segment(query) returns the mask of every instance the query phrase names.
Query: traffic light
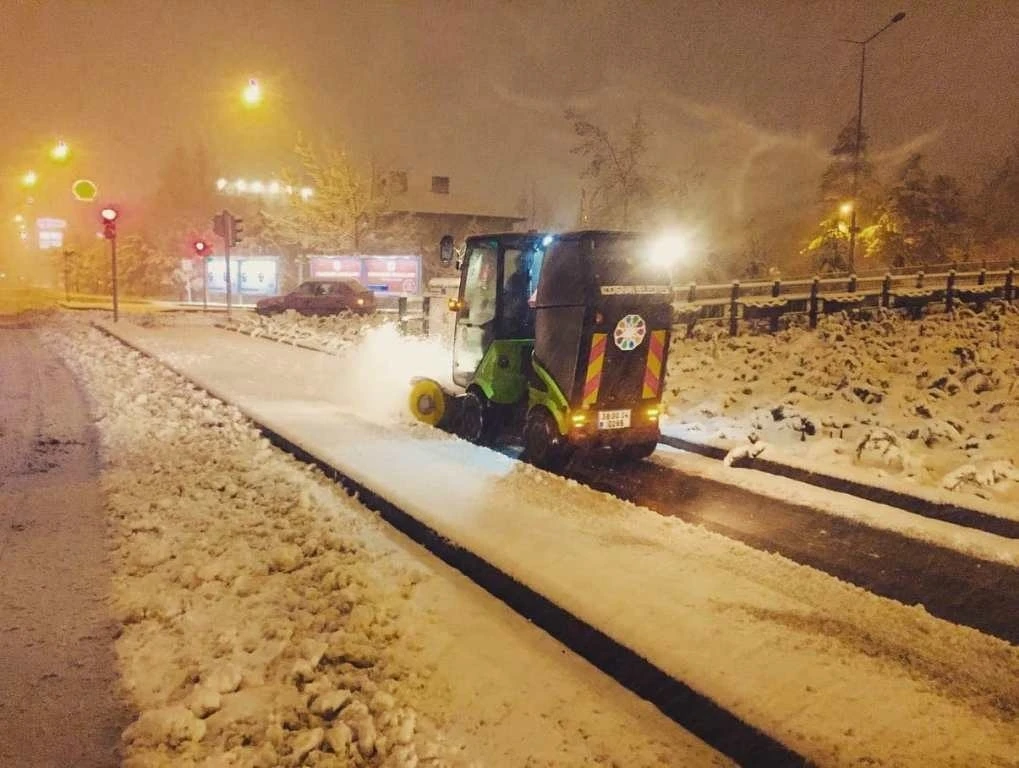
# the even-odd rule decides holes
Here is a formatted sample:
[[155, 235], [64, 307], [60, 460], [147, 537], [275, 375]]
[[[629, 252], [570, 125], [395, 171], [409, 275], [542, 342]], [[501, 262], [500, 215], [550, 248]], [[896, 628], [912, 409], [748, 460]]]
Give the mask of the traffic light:
[[104, 238], [112, 240], [116, 238], [116, 222], [119, 215], [118, 211], [114, 208], [110, 207], [106, 207], [101, 210], [100, 214], [104, 229], [103, 234]]
[[208, 243], [201, 239], [193, 242], [193, 248], [196, 255], [200, 257], [207, 255], [211, 249]]
[[243, 219], [230, 216], [230, 244], [232, 248], [242, 241], [243, 225]]

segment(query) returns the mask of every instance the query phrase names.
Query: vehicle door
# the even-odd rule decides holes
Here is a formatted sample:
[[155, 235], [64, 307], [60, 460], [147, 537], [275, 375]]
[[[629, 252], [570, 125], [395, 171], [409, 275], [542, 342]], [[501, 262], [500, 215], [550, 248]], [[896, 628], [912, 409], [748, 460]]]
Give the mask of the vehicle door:
[[315, 295], [321, 283], [314, 281], [306, 281], [299, 286], [296, 290], [287, 295], [286, 308], [293, 309], [302, 314], [310, 314], [313, 310]]
[[498, 245], [495, 241], [471, 244], [463, 259], [459, 304], [454, 334], [453, 375], [455, 383], [466, 387], [473, 380], [475, 371], [493, 338], [496, 313], [498, 266]]
[[329, 314], [337, 314], [343, 311], [347, 311], [352, 310], [355, 303], [353, 289], [349, 284], [341, 282], [336, 282], [328, 286], [328, 294], [324, 301], [327, 306]]

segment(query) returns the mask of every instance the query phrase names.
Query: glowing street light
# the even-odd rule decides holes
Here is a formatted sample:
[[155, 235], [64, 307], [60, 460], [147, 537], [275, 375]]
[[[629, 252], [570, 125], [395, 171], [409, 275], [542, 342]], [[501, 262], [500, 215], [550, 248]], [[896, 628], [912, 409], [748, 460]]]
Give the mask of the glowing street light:
[[216, 182], [216, 186], [217, 190], [222, 191], [228, 186], [228, 181], [224, 178], [219, 178]]
[[66, 142], [59, 140], [50, 151], [50, 158], [57, 162], [63, 162], [69, 157], [70, 149]]
[[242, 192], [242, 193], [247, 191], [247, 182], [243, 179], [237, 179], [234, 184], [235, 188], [238, 192]]
[[852, 202], [845, 202], [841, 204], [839, 211], [840, 210], [841, 215], [845, 216], [849, 216], [852, 212], [853, 206]]
[[281, 184], [277, 181], [271, 181], [268, 186], [268, 191], [270, 195], [278, 195], [281, 190]]
[[252, 78], [249, 81], [242, 94], [242, 98], [245, 105], [249, 107], [255, 107], [262, 103], [263, 97], [261, 86], [256, 79]]
[[24, 216], [20, 214], [16, 214], [13, 218], [14, 223], [20, 224], [24, 223]]
[[33, 170], [28, 170], [21, 178], [22, 187], [30, 188], [34, 187], [38, 181], [38, 174]]
[[299, 193], [301, 198], [306, 201], [310, 199], [314, 194], [313, 190], [309, 187], [302, 187]]

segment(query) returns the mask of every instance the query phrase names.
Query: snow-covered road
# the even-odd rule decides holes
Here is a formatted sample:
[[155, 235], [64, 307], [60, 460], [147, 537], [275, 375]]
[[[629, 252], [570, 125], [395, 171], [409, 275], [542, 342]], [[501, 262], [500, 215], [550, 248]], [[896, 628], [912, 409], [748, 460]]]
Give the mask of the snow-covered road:
[[388, 397], [406, 386], [405, 360], [388, 360], [388, 369], [372, 365], [370, 353], [358, 364], [275, 344], [201, 327], [143, 328], [122, 323], [115, 330], [318, 457], [334, 465], [432, 527], [711, 698], [812, 761], [824, 764], [1015, 764], [1019, 741], [1015, 718], [1019, 703], [1019, 651], [1006, 643], [932, 617], [922, 609], [879, 598], [813, 570], [639, 508], [426, 429], [407, 426], [395, 415], [402, 402]]
[[199, 766], [455, 766], [726, 765], [725, 759], [413, 543], [396, 534], [334, 484], [268, 445], [239, 413], [185, 384], [181, 379], [94, 330], [70, 327], [47, 334], [90, 393], [103, 444], [103, 489], [115, 539], [113, 607], [123, 628], [117, 644], [121, 685], [139, 719], [124, 734], [125, 766], [132, 768]]

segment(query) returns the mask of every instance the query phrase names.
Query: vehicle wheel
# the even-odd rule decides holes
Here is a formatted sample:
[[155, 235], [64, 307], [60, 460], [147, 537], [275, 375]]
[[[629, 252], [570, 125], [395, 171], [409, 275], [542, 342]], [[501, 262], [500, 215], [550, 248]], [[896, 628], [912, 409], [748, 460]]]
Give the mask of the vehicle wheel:
[[649, 457], [656, 449], [658, 444], [657, 441], [650, 442], [638, 443], [628, 446], [622, 451], [622, 455], [625, 460], [634, 461], [640, 461]]
[[435, 380], [427, 379], [421, 379], [414, 384], [409, 395], [409, 406], [412, 413], [417, 420], [433, 426], [442, 427], [449, 410], [446, 394]]
[[537, 467], [554, 471], [558, 470], [565, 466], [572, 453], [568, 444], [551, 414], [544, 407], [535, 407], [528, 414], [524, 430], [524, 448], [523, 459]]
[[457, 433], [461, 438], [480, 445], [491, 445], [498, 435], [501, 423], [500, 417], [501, 413], [497, 406], [493, 404], [481, 393], [475, 390], [471, 390], [458, 399], [457, 418]]

